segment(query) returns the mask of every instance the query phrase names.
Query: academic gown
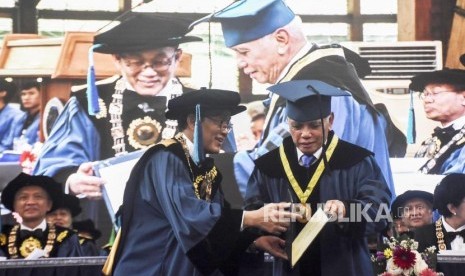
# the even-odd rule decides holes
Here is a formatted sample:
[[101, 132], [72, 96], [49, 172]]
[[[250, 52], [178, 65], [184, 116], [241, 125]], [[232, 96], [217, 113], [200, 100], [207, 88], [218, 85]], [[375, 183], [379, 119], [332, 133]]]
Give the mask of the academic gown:
[[[389, 159], [389, 151], [387, 138], [391, 138], [391, 143], [398, 153], [399, 149], [394, 144], [399, 141], [403, 141], [403, 147], [406, 148], [405, 138], [394, 134], [399, 133], [403, 136], [401, 132], [395, 131], [395, 126], [381, 113], [377, 111], [359, 78], [353, 65], [342, 56], [343, 49], [339, 46], [333, 45], [329, 48], [321, 48], [314, 45], [310, 51], [292, 65], [284, 78], [280, 82], [292, 80], [320, 80], [332, 85], [346, 90], [351, 93], [353, 97], [333, 97], [331, 101], [331, 109], [335, 114], [333, 129], [341, 139], [372, 151], [393, 195], [395, 191]], [[252, 153], [241, 153], [235, 160], [235, 174], [239, 185], [246, 185], [253, 167], [253, 160], [280, 145], [283, 138], [289, 136], [289, 129], [287, 123], [286, 100], [280, 96], [273, 109], [269, 110], [271, 116], [268, 125], [264, 125], [264, 132], [260, 142], [260, 146]]]
[[208, 165], [203, 169], [196, 166], [191, 158], [187, 159], [180, 143], [174, 140], [165, 141], [148, 150], [135, 166], [125, 190], [122, 217], [121, 239], [115, 259], [114, 275], [216, 275], [236, 273], [235, 263], [239, 254], [257, 237], [247, 231], [240, 231], [242, 210], [233, 210], [225, 200], [220, 184], [221, 176], [219, 171], [213, 182], [212, 201], [208, 202], [195, 196], [193, 180], [214, 166]]
[[[416, 157], [427, 157], [429, 147], [439, 144], [438, 153], [434, 155], [431, 159], [434, 159], [434, 166], [431, 166], [427, 173], [430, 174], [442, 174], [461, 173], [465, 173], [465, 140], [464, 136], [465, 131], [465, 127], [461, 129], [450, 131], [438, 128], [435, 129], [430, 138], [423, 142], [415, 156]], [[430, 158], [422, 168], [424, 167], [428, 167]], [[447, 145], [453, 140], [451, 146]]]
[[[414, 240], [418, 242], [418, 252], [423, 253], [427, 247], [436, 246], [436, 252], [439, 252], [438, 245], [438, 239], [436, 235], [436, 227], [435, 222], [416, 229], [414, 231]], [[461, 263], [446, 263], [442, 264], [437, 262], [436, 267], [436, 271], [441, 272], [448, 276], [462, 276], [465, 268], [465, 264]], [[451, 251], [451, 241], [445, 240], [446, 249]], [[447, 233], [443, 225], [441, 227], [443, 233]]]
[[17, 120], [21, 117], [24, 112], [19, 109], [14, 107], [7, 103], [0, 111], [0, 153], [6, 150], [12, 150], [13, 148], [14, 131], [13, 130]]
[[[381, 171], [375, 160], [370, 152], [340, 139], [329, 162], [329, 168], [324, 171], [315, 189], [306, 203], [310, 203], [314, 212], [317, 203], [324, 203], [328, 200], [333, 199], [341, 200], [345, 205], [348, 218], [357, 218], [356, 209], [351, 209], [350, 204], [359, 203], [362, 209], [367, 208], [366, 214], [374, 221], [377, 213], [381, 212], [385, 216], [377, 222], [368, 222], [364, 219], [357, 222], [330, 222], [325, 226], [316, 239], [316, 243], [311, 245], [302, 258], [295, 269], [291, 270], [288, 261], [276, 260], [274, 275], [308, 275], [308, 267], [319, 266], [315, 271], [320, 271], [322, 275], [328, 276], [349, 275], [372, 275], [372, 269], [366, 237], [373, 233], [382, 231], [387, 225], [386, 217], [389, 213], [389, 206], [392, 195]], [[283, 201], [300, 202], [287, 177], [282, 165], [278, 148], [255, 160], [256, 166], [248, 185], [245, 204], [247, 209], [255, 209], [264, 204]], [[300, 185], [306, 187], [308, 182], [301, 184], [302, 178], [302, 169], [298, 163], [296, 149], [290, 137], [284, 139], [283, 145], [291, 167]], [[296, 221], [293, 226], [296, 230], [294, 236], [298, 234], [302, 226]], [[328, 141], [332, 141], [334, 133], [330, 132]], [[315, 262], [315, 258], [319, 258], [319, 262]], [[294, 240], [288, 236], [289, 241]], [[384, 203], [384, 207], [379, 206]]]
[[24, 112], [22, 116], [14, 123], [14, 138], [18, 138], [22, 136], [23, 134], [26, 139], [28, 144], [30, 145], [34, 145], [35, 143], [39, 141], [39, 131], [40, 117], [40, 113], [38, 112], [33, 116], [32, 121], [23, 131], [23, 127], [25, 123], [29, 116], [27, 112]]
[[[88, 114], [88, 103], [85, 89], [74, 92], [72, 96], [57, 119], [43, 148], [34, 169], [33, 174], [45, 174], [63, 182], [67, 179], [68, 175], [75, 172], [81, 163], [105, 159], [115, 156], [115, 151], [111, 148], [114, 144], [111, 134], [111, 127], [109, 109], [115, 90], [115, 84], [118, 78], [111, 78], [108, 83], [98, 85], [99, 97], [101, 99], [99, 116], [92, 116]], [[147, 117], [159, 123], [161, 128], [158, 138], [154, 143], [161, 140], [161, 133], [165, 125], [166, 97], [142, 96], [133, 91], [126, 89], [123, 93], [122, 125], [124, 132], [124, 142], [126, 146], [126, 151], [130, 152], [140, 149], [137, 144], [130, 143], [128, 131], [132, 123]]]

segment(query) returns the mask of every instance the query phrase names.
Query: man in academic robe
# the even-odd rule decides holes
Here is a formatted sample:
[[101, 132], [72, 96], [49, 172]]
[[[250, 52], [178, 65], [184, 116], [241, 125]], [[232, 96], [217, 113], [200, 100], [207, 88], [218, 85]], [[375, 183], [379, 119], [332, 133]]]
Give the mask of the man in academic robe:
[[[222, 177], [212, 159], [204, 156], [207, 154], [218, 153], [231, 127], [230, 120], [233, 115], [245, 110], [244, 106], [239, 106], [240, 98], [237, 92], [213, 89], [202, 89], [186, 93], [168, 103], [167, 119], [177, 119], [180, 132], [173, 139], [165, 140], [148, 150], [134, 167], [125, 190], [120, 238], [114, 243], [119, 245], [113, 247], [109, 259], [113, 263], [114, 275], [220, 275], [224, 273], [230, 275], [236, 272], [236, 264], [241, 252], [251, 244], [257, 236], [247, 230], [252, 227], [257, 227], [268, 233], [280, 234], [286, 230], [289, 224], [287, 220], [273, 222], [265, 215], [273, 213], [288, 219], [297, 215], [283, 209], [290, 205], [286, 203], [273, 204], [254, 211], [233, 210], [226, 201], [221, 187]], [[283, 257], [286, 256], [280, 246], [285, 241], [269, 235], [267, 239], [262, 239], [261, 248]]]
[[422, 73], [416, 76], [411, 79], [410, 89], [419, 92], [427, 118], [439, 123], [441, 126], [436, 127], [430, 137], [423, 141], [415, 156], [429, 159], [420, 169], [423, 173], [436, 174], [465, 173], [465, 70], [455, 69], [445, 69], [432, 72]]
[[[389, 160], [387, 137], [392, 138], [393, 144], [403, 142], [404, 154], [406, 147], [405, 137], [391, 136], [391, 131], [395, 130], [395, 126], [375, 108], [368, 94], [359, 79], [370, 72], [369, 64], [355, 53], [336, 44], [321, 46], [307, 42], [300, 18], [281, 0], [240, 0], [198, 21], [194, 24], [208, 20], [221, 22], [226, 46], [235, 52], [238, 66], [244, 73], [260, 83], [273, 84], [291, 80], [310, 79], [320, 80], [349, 91], [352, 96], [333, 99], [331, 108], [338, 111], [338, 116], [334, 119], [333, 129], [335, 133], [345, 140], [372, 151], [393, 194], [394, 188]], [[270, 98], [265, 101], [268, 109], [263, 134], [256, 149], [252, 153], [239, 152], [234, 159], [237, 180], [240, 186], [246, 184], [254, 166], [253, 160], [280, 145], [285, 137], [289, 136], [289, 127], [287, 123], [285, 100], [277, 95], [270, 94]]]
[[[255, 162], [256, 166], [249, 181], [245, 202], [245, 210], [253, 210], [267, 203], [284, 201], [303, 205], [308, 218], [319, 208], [334, 218], [325, 225], [316, 238], [305, 251], [302, 257], [292, 269], [288, 260], [276, 259], [273, 268], [275, 275], [358, 275], [373, 275], [366, 236], [386, 229], [392, 194], [372, 152], [338, 138], [332, 128], [336, 115], [331, 112], [331, 102], [335, 96], [348, 97], [349, 93], [320, 81], [310, 80], [300, 80], [280, 83], [268, 89], [286, 99], [288, 121], [291, 136], [284, 139], [281, 146], [258, 158]], [[292, 222], [291, 230], [286, 233], [286, 246], [290, 246], [307, 222]]]
[[13, 106], [10, 102], [16, 94], [16, 85], [3, 79], [0, 79], [0, 153], [6, 150], [13, 150], [14, 129], [15, 121], [22, 117], [23, 113], [20, 109]]
[[9, 182], [2, 192], [1, 197], [2, 204], [8, 209], [18, 214], [22, 221], [12, 226], [2, 226], [2, 233], [0, 239], [0, 245], [6, 257], [12, 259], [22, 259], [27, 257], [36, 249], [43, 250], [42, 257], [78, 257], [82, 255], [77, 236], [71, 229], [62, 227], [47, 223], [46, 218], [46, 213], [55, 209], [63, 192], [60, 184], [56, 182], [51, 178], [46, 176], [32, 176], [21, 172], [16, 178]]

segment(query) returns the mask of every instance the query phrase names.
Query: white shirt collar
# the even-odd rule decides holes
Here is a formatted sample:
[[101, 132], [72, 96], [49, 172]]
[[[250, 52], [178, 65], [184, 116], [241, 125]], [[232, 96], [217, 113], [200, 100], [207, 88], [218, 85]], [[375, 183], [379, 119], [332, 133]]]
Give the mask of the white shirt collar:
[[39, 229], [43, 230], [44, 232], [47, 226], [46, 220], [44, 219], [38, 226], [33, 229], [30, 228], [21, 223], [20, 226], [20, 230], [26, 230], [33, 231]]
[[276, 83], [279, 83], [281, 79], [285, 76], [292, 65], [299, 59], [306, 55], [308, 52], [313, 46], [312, 44], [307, 42], [299, 51], [291, 60], [281, 72], [281, 73], [277, 79]]
[[458, 118], [450, 123], [446, 125], [443, 126], [443, 128], [445, 128], [451, 125], [453, 125], [453, 127], [455, 130], [459, 130], [459, 129], [463, 128], [463, 127], [465, 124], [465, 116], [461, 116], [463, 117]]
[[[451, 250], [458, 250], [462, 251], [465, 250], [465, 244], [463, 238], [460, 236], [456, 236], [454, 240], [450, 243]], [[464, 229], [465, 229], [465, 225], [462, 226], [457, 229], [455, 229], [447, 223], [443, 216], [441, 217], [444, 228], [447, 232], [458, 232]]]

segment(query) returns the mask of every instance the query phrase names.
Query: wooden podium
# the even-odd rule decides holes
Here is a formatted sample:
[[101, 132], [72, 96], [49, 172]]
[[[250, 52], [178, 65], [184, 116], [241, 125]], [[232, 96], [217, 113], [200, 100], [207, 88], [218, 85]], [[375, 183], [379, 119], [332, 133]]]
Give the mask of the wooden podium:
[[[10, 34], [5, 36], [0, 54], [0, 77], [23, 78], [42, 78], [41, 95], [41, 115], [45, 106], [49, 100], [56, 97], [64, 103], [68, 100], [70, 96], [71, 86], [85, 84], [87, 75], [88, 63], [88, 51], [93, 42], [94, 33], [90, 32], [67, 32], [64, 37], [54, 38], [45, 38], [35, 34]], [[111, 55], [98, 53], [94, 53], [94, 66], [97, 80], [113, 76], [119, 73], [116, 69]], [[176, 75], [180, 77], [190, 77], [191, 54], [183, 53]], [[42, 126], [41, 122], [41, 140], [44, 139]]]

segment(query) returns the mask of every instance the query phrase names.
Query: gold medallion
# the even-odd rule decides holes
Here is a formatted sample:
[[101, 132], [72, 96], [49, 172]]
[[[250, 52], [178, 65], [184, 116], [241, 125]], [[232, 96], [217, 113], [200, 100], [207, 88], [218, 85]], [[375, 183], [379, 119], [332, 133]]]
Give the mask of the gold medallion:
[[41, 249], [42, 247], [41, 243], [38, 239], [33, 237], [29, 237], [23, 241], [19, 249], [21, 256], [25, 258], [29, 256], [34, 250], [34, 249], [39, 248]]
[[150, 116], [146, 116], [142, 119], [137, 119], [132, 121], [127, 131], [128, 139], [129, 143], [133, 148], [137, 149], [141, 149], [146, 148], [152, 145], [154, 145], [160, 135], [162, 127], [160, 123], [156, 120], [149, 117]]
[[310, 204], [307, 204], [302, 203], [298, 204], [295, 204], [293, 205], [294, 211], [292, 211], [302, 215], [302, 218], [298, 218], [297, 221], [301, 223], [307, 223], [312, 214]]

